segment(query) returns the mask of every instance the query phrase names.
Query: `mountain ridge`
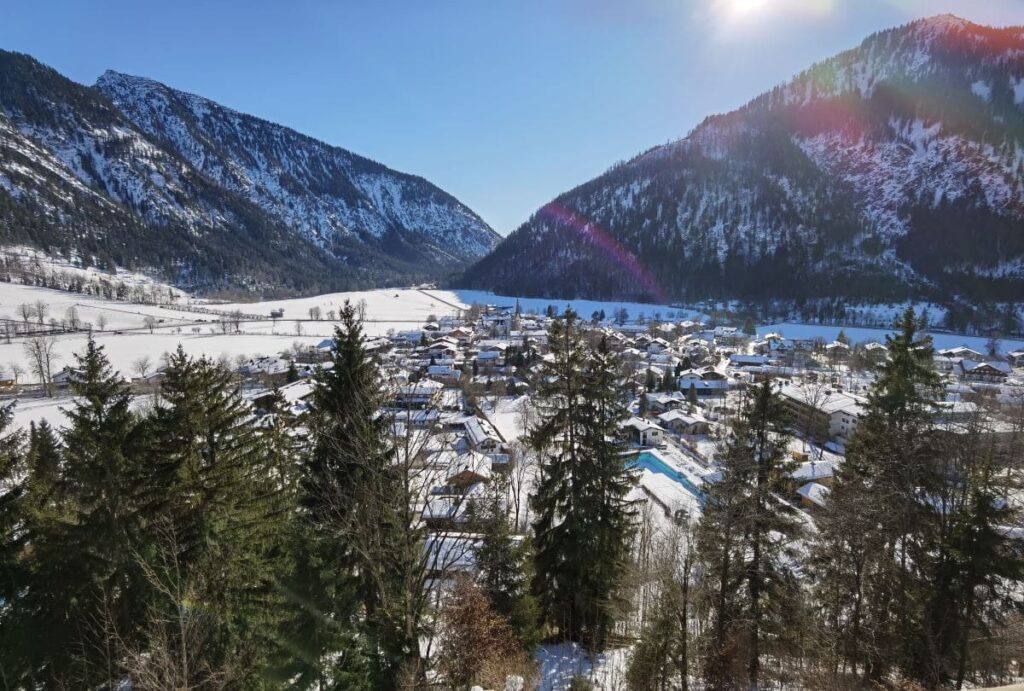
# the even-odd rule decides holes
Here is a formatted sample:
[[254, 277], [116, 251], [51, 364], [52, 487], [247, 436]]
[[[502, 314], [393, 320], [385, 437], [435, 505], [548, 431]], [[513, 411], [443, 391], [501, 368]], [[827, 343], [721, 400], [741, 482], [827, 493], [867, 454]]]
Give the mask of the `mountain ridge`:
[[[858, 46], [813, 66], [731, 112], [709, 116], [681, 139], [647, 150], [555, 198], [462, 276], [461, 286], [554, 297], [655, 298], [613, 255], [632, 256], [668, 299], [685, 300], [707, 297], [796, 298], [824, 296], [835, 288], [848, 296], [875, 299], [968, 292], [987, 300], [1016, 295], [1024, 283], [1024, 242], [1019, 231], [1024, 215], [1024, 109], [1024, 27], [989, 28], [944, 14], [873, 34]], [[980, 243], [956, 237], [941, 219], [955, 216], [986, 231]], [[538, 276], [523, 281], [511, 267], [533, 266]]]
[[[140, 108], [126, 99], [119, 108], [101, 89], [78, 84], [27, 55], [0, 50], [0, 241], [10, 244], [24, 243], [102, 265], [147, 269], [199, 292], [231, 291], [296, 293], [441, 280], [493, 246], [499, 237], [479, 217], [452, 196], [418, 176], [405, 174], [276, 124], [234, 111], [196, 95], [212, 113], [230, 113], [234, 119], [234, 146], [223, 145], [209, 135], [203, 143], [225, 169], [245, 172], [245, 158], [266, 158], [258, 132], [289, 132], [292, 157], [347, 156], [362, 177], [351, 188], [375, 176], [381, 188], [397, 194], [378, 200], [385, 210], [377, 211], [362, 189], [350, 196], [362, 204], [347, 220], [283, 214], [260, 196], [203, 166], [178, 142], [158, 136], [159, 113], [140, 124]], [[335, 177], [319, 183], [311, 175], [302, 189], [283, 189], [273, 200], [285, 208], [314, 203], [331, 204], [335, 190], [345, 183], [343, 171], [334, 170]], [[176, 98], [179, 93], [150, 79], [144, 83]], [[269, 166], [269, 176], [279, 175], [276, 159]], [[106, 72], [107, 84], [120, 73]]]

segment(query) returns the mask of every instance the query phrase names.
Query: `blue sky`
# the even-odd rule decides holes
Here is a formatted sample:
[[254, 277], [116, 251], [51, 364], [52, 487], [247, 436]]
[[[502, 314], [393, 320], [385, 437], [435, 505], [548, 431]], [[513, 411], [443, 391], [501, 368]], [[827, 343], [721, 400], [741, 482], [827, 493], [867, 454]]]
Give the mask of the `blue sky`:
[[282, 124], [431, 180], [463, 200], [502, 234], [510, 232], [546, 201], [644, 149], [684, 135], [708, 114], [730, 110], [817, 61], [859, 43], [869, 32], [947, 11], [988, 25], [1024, 24], [1024, 0], [464, 0], [283, 1], [5, 0], [0, 23], [0, 47], [29, 53], [79, 82], [90, 84], [106, 69], [147, 76]]

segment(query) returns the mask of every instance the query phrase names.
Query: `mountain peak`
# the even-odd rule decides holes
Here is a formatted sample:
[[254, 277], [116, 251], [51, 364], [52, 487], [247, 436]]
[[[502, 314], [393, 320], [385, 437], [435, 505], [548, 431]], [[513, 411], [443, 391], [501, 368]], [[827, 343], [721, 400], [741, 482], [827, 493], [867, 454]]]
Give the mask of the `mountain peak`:
[[913, 23], [941, 29], [962, 29], [970, 27], [979, 26], [950, 12], [920, 19]]
[[957, 294], [1006, 299], [1019, 294], [1024, 282], [1024, 168], [1019, 164], [1024, 130], [1024, 29], [982, 27], [952, 15], [939, 15], [872, 35], [860, 45], [817, 64], [737, 110], [707, 118], [683, 140], [655, 148], [558, 197], [503, 241], [498, 249], [466, 272], [464, 284], [508, 294], [651, 300], [659, 292], [676, 301], [708, 296], [749, 298], [842, 296], [875, 300]]
[[149, 267], [195, 290], [244, 287], [256, 291], [308, 291], [314, 286], [328, 290], [438, 280], [492, 249], [499, 237], [482, 219], [452, 196], [419, 176], [405, 174], [277, 124], [222, 106], [206, 98], [176, 90], [149, 78], [106, 69], [91, 88], [74, 82], [27, 56], [0, 51], [0, 230], [26, 244], [62, 248], [82, 255], [103, 257], [105, 265]]

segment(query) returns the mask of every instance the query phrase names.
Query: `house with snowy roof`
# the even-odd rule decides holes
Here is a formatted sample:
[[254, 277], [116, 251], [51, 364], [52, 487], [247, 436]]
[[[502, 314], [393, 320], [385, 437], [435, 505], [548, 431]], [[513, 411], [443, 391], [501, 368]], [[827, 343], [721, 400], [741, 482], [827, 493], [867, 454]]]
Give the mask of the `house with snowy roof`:
[[999, 361], [980, 361], [964, 359], [959, 362], [958, 374], [966, 381], [972, 382], [1001, 383], [1005, 381], [1011, 372], [1011, 368], [1008, 363]]
[[827, 499], [831, 491], [829, 487], [816, 482], [809, 482], [797, 489], [797, 493], [800, 497], [802, 506], [812, 511], [818, 509], [822, 508], [826, 505]]
[[664, 443], [665, 430], [658, 425], [642, 418], [637, 417], [633, 417], [622, 423], [621, 428], [625, 436], [632, 442], [641, 446], [658, 446]]
[[696, 435], [704, 435], [710, 433], [710, 423], [703, 416], [687, 413], [677, 409], [670, 410], [657, 416], [657, 419], [661, 426], [678, 434], [691, 436]]

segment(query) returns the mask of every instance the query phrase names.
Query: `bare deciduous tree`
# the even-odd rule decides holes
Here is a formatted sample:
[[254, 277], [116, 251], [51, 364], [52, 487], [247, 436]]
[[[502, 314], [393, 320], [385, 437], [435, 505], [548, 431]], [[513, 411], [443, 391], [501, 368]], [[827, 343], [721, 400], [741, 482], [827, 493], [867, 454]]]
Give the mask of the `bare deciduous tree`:
[[53, 365], [59, 357], [55, 354], [56, 338], [51, 335], [40, 335], [27, 340], [24, 347], [29, 360], [31, 371], [37, 376], [47, 395], [52, 397], [53, 393], [52, 382], [52, 369]]
[[19, 384], [20, 376], [24, 373], [24, 369], [19, 362], [10, 362], [9, 368], [14, 377], [14, 381], [16, 386]]
[[81, 321], [77, 307], [73, 305], [67, 308], [65, 315], [68, 326], [71, 330], [76, 331], [81, 327]]
[[132, 688], [157, 690], [190, 689], [215, 691], [235, 687], [245, 674], [245, 652], [234, 651], [226, 660], [218, 660], [217, 622], [214, 614], [206, 608], [188, 604], [202, 602], [208, 578], [193, 567], [188, 569], [180, 561], [181, 550], [171, 528], [158, 526], [156, 530], [158, 554], [152, 561], [136, 556], [143, 573], [156, 596], [146, 615], [147, 645], [143, 648], [120, 645], [125, 652], [119, 665], [130, 680]]
[[47, 303], [40, 299], [35, 302], [33, 310], [35, 316], [40, 326], [44, 325], [48, 313], [49, 307]]
[[132, 366], [134, 370], [139, 376], [141, 378], [146, 378], [152, 369], [152, 360], [147, 354], [133, 361]]
[[33, 306], [27, 303], [21, 303], [18, 308], [18, 313], [24, 323], [26, 332], [29, 323], [35, 313]]

